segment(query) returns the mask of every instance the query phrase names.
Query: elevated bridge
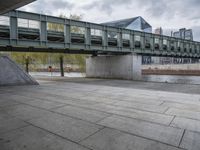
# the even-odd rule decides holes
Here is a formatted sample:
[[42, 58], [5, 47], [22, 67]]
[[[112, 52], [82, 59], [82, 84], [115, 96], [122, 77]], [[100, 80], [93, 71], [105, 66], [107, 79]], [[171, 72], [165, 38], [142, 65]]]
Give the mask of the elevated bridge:
[[181, 57], [196, 58], [200, 58], [200, 42], [185, 40], [167, 36], [158, 35], [142, 32], [107, 26], [88, 22], [78, 21], [57, 17], [50, 16], [41, 14], [32, 13], [14, 10], [4, 15], [6, 16], [0, 18], [0, 51], [14, 51], [37, 52], [51, 52], [55, 53], [59, 52], [68, 53], [95, 54], [127, 54], [132, 53], [141, 55], [158, 56]]
[[200, 59], [200, 43], [198, 42], [180, 39], [172, 37], [152, 34], [148, 33], [113, 27], [99, 24], [72, 20], [64, 18], [49, 16], [45, 15], [13, 10], [1, 17], [0, 18], [0, 51], [36, 52], [66, 53], [79, 54], [92, 54], [92, 57], [87, 58], [86, 63], [86, 77], [116, 78], [140, 80], [141, 78], [141, 56], [147, 55], [150, 56], [179, 57], [195, 58]]

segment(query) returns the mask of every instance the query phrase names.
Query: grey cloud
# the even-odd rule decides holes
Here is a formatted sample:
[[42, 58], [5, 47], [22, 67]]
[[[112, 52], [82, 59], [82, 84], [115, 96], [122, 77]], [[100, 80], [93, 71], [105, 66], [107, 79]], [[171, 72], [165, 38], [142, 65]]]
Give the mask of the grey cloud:
[[186, 6], [183, 10], [182, 12], [186, 14], [184, 15], [187, 15], [189, 19], [194, 20], [199, 19], [200, 17], [200, 8], [199, 10], [200, 6], [200, 0], [192, 0], [188, 2], [187, 0], [187, 5]]
[[[171, 11], [175, 13], [173, 14], [178, 14], [179, 16], [190, 20], [194, 20], [199, 18], [200, 17], [200, 13], [199, 9], [200, 5], [200, 0], [175, 0], [169, 3], [172, 5], [168, 5], [172, 7]], [[167, 1], [166, 2], [167, 4]]]
[[156, 0], [152, 0], [147, 9], [146, 10], [147, 12], [151, 14], [151, 15], [155, 17], [159, 17], [163, 16], [166, 12], [165, 10], [167, 7], [166, 3], [162, 0], [158, 1]]
[[134, 1], [130, 0], [125, 0], [127, 1], [123, 0], [95, 0], [95, 1], [89, 4], [82, 6], [82, 9], [86, 9], [84, 10], [91, 9], [96, 9], [96, 8], [101, 10], [101, 11], [105, 12], [109, 15], [111, 15], [113, 11], [113, 8], [116, 7], [127, 6], [129, 5]]
[[166, 17], [166, 19], [172, 19], [175, 15], [179, 14], [181, 18], [182, 17], [190, 19], [199, 19], [200, 15], [199, 9], [200, 7], [200, 0], [172, 0], [174, 1], [166, 0], [134, 0], [137, 2], [138, 6], [139, 7], [143, 8], [146, 13], [150, 13], [152, 16], [153, 17], [157, 18]]
[[31, 7], [28, 7], [31, 11], [39, 13], [38, 12], [48, 13], [46, 14], [52, 14], [53, 12], [58, 10], [59, 9], [64, 9], [69, 10], [73, 9], [74, 6], [75, 5], [67, 1], [63, 0], [37, 0], [35, 3], [31, 4]]
[[74, 4], [68, 2], [63, 0], [58, 0], [60, 1], [55, 0], [53, 1], [52, 2], [52, 6], [53, 6], [58, 9], [66, 9], [64, 8], [72, 9], [74, 6]]
[[173, 9], [172, 1], [166, 0], [136, 0], [138, 5], [138, 7], [142, 8], [145, 13], [148, 14], [154, 18], [155, 18], [159, 19], [164, 17], [165, 18], [173, 18], [175, 13], [175, 10], [177, 9]]

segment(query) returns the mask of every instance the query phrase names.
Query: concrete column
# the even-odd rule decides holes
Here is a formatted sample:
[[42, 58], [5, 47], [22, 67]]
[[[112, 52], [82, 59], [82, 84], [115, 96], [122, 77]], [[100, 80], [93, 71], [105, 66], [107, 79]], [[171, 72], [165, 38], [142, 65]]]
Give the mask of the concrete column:
[[10, 17], [10, 38], [15, 40], [18, 39], [18, 31], [17, 30], [18, 26], [17, 17]]
[[142, 70], [141, 72], [142, 66], [142, 57], [138, 55], [136, 55], [130, 54], [130, 55], [110, 56], [93, 56], [86, 59], [86, 77], [103, 78], [123, 79], [132, 80], [141, 80], [142, 76]]

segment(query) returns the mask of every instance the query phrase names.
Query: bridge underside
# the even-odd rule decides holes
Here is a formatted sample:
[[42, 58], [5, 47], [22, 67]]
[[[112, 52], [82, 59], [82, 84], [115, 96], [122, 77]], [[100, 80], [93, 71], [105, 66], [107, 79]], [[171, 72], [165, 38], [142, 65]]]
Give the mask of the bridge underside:
[[137, 52], [139, 53], [131, 52], [117, 52], [109, 51], [93, 50], [77, 49], [63, 49], [49, 48], [45, 48], [27, 47], [20, 47], [4, 46], [0, 46], [0, 51], [5, 52], [23, 52], [30, 53], [28, 52], [35, 53], [56, 53], [73, 54], [87, 54], [96, 56], [99, 55], [111, 55], [115, 56], [120, 55], [127, 55], [136, 54], [142, 56], [148, 56], [165, 57], [183, 58], [200, 58], [198, 57], [194, 57], [190, 56], [187, 54], [184, 55], [178, 54], [173, 53], [173, 54], [159, 52], [159, 51], [156, 53], [143, 53]]
[[91, 52], [91, 50], [75, 49], [64, 49], [48, 48], [43, 48], [27, 47], [10, 47], [12, 46], [2, 47], [0, 45], [0, 51], [5, 52], [24, 52], [45, 53], [57, 53], [74, 54], [83, 54], [100, 55], [124, 55], [131, 54], [131, 52], [120, 52], [106, 51], [92, 50]]
[[1, 0], [0, 3], [0, 14], [2, 14], [8, 12], [8, 11], [16, 9], [25, 5], [34, 1], [36, 0], [10, 0], [4, 1], [6, 0]]
[[80, 49], [64, 49], [50, 48], [46, 48], [28, 47], [20, 47], [4, 46], [0, 46], [0, 51], [5, 52], [23, 52], [40, 53], [56, 53], [73, 54], [90, 54], [95, 56], [100, 55], [114, 55], [112, 56], [119, 55], [123, 55], [136, 54], [142, 56], [148, 56], [165, 57], [183, 58], [196, 58], [198, 59], [200, 57], [194, 57], [187, 54], [184, 55], [182, 54], [171, 53], [161, 52], [158, 51], [153, 53], [148, 52], [144, 53], [137, 51], [139, 52], [131, 52], [110, 51], [97, 50], [93, 49], [94, 50]]

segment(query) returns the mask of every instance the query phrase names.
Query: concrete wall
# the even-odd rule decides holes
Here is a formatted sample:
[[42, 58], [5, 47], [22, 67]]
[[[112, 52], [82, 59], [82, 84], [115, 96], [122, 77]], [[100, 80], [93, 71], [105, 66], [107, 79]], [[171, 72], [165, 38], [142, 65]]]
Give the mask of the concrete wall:
[[142, 69], [153, 69], [168, 70], [200, 70], [200, 64], [172, 64], [168, 65], [144, 65], [143, 64]]
[[140, 80], [141, 78], [141, 60], [142, 62], [141, 56], [131, 55], [121, 55], [119, 56], [102, 56], [90, 57], [86, 59], [86, 77], [105, 78], [128, 79], [129, 80]]
[[14, 62], [8, 57], [6, 56], [0, 56], [0, 86], [5, 85], [26, 85], [28, 84], [33, 85], [38, 84], [33, 78], [24, 71]]

